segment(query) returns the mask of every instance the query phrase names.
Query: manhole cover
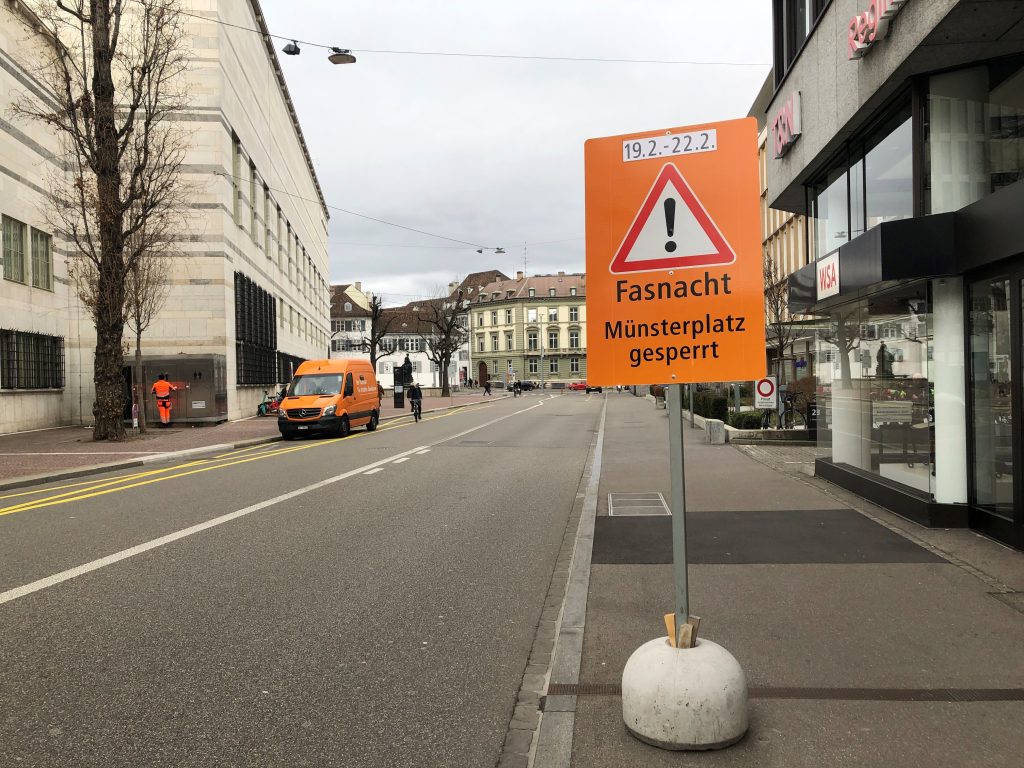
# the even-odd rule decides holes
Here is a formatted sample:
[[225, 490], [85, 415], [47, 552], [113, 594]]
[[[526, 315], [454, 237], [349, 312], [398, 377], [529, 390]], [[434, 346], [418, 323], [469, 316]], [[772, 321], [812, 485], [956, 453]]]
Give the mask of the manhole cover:
[[663, 516], [672, 514], [663, 496], [660, 492], [622, 492], [608, 494], [608, 516], [645, 516], [654, 515]]

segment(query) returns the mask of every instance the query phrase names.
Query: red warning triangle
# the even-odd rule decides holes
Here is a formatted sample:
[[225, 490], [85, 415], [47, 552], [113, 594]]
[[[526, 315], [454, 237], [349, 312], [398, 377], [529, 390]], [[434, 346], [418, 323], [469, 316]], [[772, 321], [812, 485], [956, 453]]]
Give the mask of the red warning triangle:
[[610, 271], [615, 274], [728, 264], [735, 261], [736, 255], [675, 165], [667, 162], [660, 172], [610, 265]]

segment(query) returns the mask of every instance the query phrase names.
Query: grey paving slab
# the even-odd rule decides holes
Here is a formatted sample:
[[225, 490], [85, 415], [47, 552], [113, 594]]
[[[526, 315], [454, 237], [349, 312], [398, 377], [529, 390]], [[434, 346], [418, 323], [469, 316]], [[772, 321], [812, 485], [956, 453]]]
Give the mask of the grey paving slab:
[[[691, 512], [687, 514], [687, 559], [692, 564], [735, 563], [862, 563], [945, 562], [938, 556], [852, 510], [827, 509], [821, 510]], [[671, 517], [601, 517], [596, 520], [593, 562], [609, 564], [671, 563], [673, 559], [671, 539]]]
[[[702, 618], [701, 635], [724, 645], [744, 666], [750, 686], [995, 688], [1024, 687], [1024, 616], [986, 593], [984, 584], [955, 566], [936, 564], [878, 564], [874, 565], [698, 565], [690, 568], [691, 610]], [[580, 683], [617, 683], [628, 656], [641, 644], [663, 633], [662, 615], [672, 609], [672, 573], [669, 565], [593, 566]]]
[[[820, 509], [846, 506], [823, 492], [790, 476], [779, 473], [728, 445], [714, 446], [705, 442], [703, 430], [691, 429], [687, 423], [684, 427], [688, 508], [693, 509], [718, 510], [741, 509]], [[655, 409], [651, 402], [643, 398], [623, 396], [609, 396], [609, 408], [606, 429], [606, 451], [601, 485], [599, 514], [606, 514], [607, 494], [615, 492], [660, 492], [670, 498], [668, 451], [668, 418], [666, 410]]]
[[628, 735], [623, 725], [619, 697], [579, 697], [575, 727], [572, 765], [581, 768], [659, 767], [663, 766], [817, 768], [832, 766], [844, 768], [875, 768], [913, 766], [932, 768], [1019, 768], [1024, 750], [1024, 730], [1021, 726], [1024, 703], [976, 703], [968, 704], [795, 701], [753, 701], [750, 708], [751, 728], [744, 740], [722, 751], [695, 753], [669, 752], [645, 745]]

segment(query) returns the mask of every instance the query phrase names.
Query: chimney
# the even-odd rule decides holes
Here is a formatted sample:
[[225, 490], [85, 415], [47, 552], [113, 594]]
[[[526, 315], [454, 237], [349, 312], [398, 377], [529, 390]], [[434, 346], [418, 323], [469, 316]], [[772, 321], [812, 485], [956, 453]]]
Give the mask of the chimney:
[[524, 279], [524, 272], [522, 271], [517, 271], [516, 275], [516, 279], [520, 281]]
[[356, 291], [361, 292], [361, 282], [357, 281], [353, 283], [356, 290]]
[[458, 288], [458, 283], [456, 282], [450, 282], [448, 285], [448, 293], [451, 294]]

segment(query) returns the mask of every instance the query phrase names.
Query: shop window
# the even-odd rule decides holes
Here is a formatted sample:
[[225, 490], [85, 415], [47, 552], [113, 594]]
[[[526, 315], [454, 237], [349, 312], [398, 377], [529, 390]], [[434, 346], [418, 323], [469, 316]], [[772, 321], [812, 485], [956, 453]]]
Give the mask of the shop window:
[[849, 240], [848, 178], [845, 166], [829, 171], [819, 184], [812, 186], [812, 215], [815, 234], [815, 253], [819, 258], [838, 248]]
[[864, 183], [866, 230], [883, 222], [913, 217], [912, 124], [909, 105], [894, 115], [866, 145], [863, 165], [864, 171]]
[[[874, 294], [867, 299], [830, 309], [829, 320], [817, 329], [814, 362], [819, 394], [819, 449], [832, 460], [925, 493], [933, 489], [934, 449], [933, 387], [929, 377], [929, 350], [931, 346], [932, 313], [927, 281], [919, 281], [887, 293]], [[878, 331], [867, 336], [864, 331]]]
[[815, 258], [823, 257], [879, 223], [912, 217], [914, 213], [912, 120], [909, 101], [901, 101], [894, 109], [886, 114], [876, 128], [862, 138], [851, 142], [831, 167], [809, 186], [812, 234]]
[[925, 132], [924, 167], [924, 209], [926, 213], [939, 213], [957, 210], [1019, 180], [1024, 177], [1024, 60], [1016, 57], [930, 77], [924, 119]]

